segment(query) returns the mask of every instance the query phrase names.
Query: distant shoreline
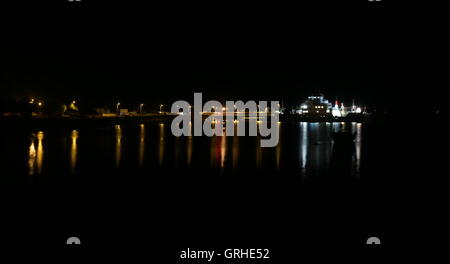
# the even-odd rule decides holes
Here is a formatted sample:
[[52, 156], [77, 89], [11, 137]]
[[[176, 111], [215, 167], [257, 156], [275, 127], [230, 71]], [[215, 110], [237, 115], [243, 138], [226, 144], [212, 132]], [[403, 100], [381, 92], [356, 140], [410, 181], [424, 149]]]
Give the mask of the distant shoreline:
[[65, 127], [69, 128], [84, 127], [94, 127], [114, 125], [141, 124], [151, 122], [170, 122], [175, 117], [172, 115], [154, 115], [156, 116], [112, 117], [73, 117], [23, 117], [19, 116], [7, 117], [0, 117], [0, 124], [4, 125], [22, 127]]
[[[136, 116], [112, 117], [91, 116], [69, 117], [49, 117], [45, 116], [41, 117], [25, 117], [21, 116], [3, 117], [5, 116], [0, 117], [0, 123], [4, 125], [14, 126], [37, 127], [92, 127], [114, 125], [141, 124], [151, 122], [171, 122], [175, 116], [168, 114], [166, 115]], [[330, 123], [335, 122], [364, 122], [370, 118], [366, 116], [350, 117], [333, 118], [325, 117], [306, 117], [298, 115], [280, 115], [280, 121], [288, 123], [305, 122], [317, 123], [324, 122]]]

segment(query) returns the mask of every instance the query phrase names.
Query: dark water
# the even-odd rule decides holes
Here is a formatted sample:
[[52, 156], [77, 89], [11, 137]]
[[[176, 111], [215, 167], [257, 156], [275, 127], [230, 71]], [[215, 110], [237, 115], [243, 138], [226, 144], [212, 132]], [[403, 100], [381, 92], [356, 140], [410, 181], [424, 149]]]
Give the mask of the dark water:
[[17, 132], [13, 129], [3, 128], [2, 153], [8, 161], [1, 165], [8, 171], [15, 171], [12, 181], [40, 181], [48, 175], [58, 175], [64, 177], [86, 173], [93, 170], [99, 170], [109, 174], [118, 174], [131, 172], [150, 176], [154, 171], [189, 170], [206, 172], [212, 175], [225, 175], [243, 171], [250, 171], [254, 173], [287, 173], [289, 177], [297, 177], [301, 179], [320, 177], [328, 174], [333, 150], [332, 133], [342, 129], [351, 131], [356, 135], [354, 152], [348, 165], [352, 176], [359, 177], [361, 161], [362, 137], [362, 123], [310, 123], [303, 122], [291, 124], [280, 124], [280, 142], [276, 148], [259, 148], [260, 137], [205, 137], [174, 137], [170, 130], [170, 123], [151, 123], [126, 126], [120, 125], [96, 128], [56, 129], [30, 129], [27, 133]]
[[[206, 243], [265, 242], [275, 243], [292, 242], [353, 242], [359, 243], [369, 236], [380, 236], [386, 241], [398, 241], [420, 239], [426, 241], [442, 240], [447, 229], [444, 209], [446, 204], [445, 155], [439, 154], [445, 141], [445, 131], [440, 121], [427, 119], [426, 123], [408, 123], [395, 120], [360, 124], [356, 123], [280, 123], [280, 144], [274, 148], [259, 148], [259, 137], [175, 137], [170, 134], [170, 123], [149, 123], [130, 125], [97, 127], [47, 128], [2, 127], [0, 134], [1, 201], [4, 214], [0, 235], [4, 241], [49, 241], [64, 242], [67, 237], [76, 235], [93, 242], [116, 241], [127, 242], [188, 242]], [[342, 129], [356, 133], [355, 144], [350, 152], [337, 152], [331, 134]]]

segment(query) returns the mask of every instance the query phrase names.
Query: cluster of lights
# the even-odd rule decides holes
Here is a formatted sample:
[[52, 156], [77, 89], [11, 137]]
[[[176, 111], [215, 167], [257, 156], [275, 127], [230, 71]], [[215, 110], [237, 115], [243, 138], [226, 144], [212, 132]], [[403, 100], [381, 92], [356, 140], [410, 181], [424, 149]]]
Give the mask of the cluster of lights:
[[[35, 102], [36, 102], [34, 98], [33, 98], [28, 102], [31, 104], [35, 104]], [[41, 107], [42, 105], [43, 107], [43, 104], [40, 100], [38, 103], [37, 101], [37, 106]]]
[[[328, 100], [323, 100], [323, 96], [311, 96], [307, 98], [311, 101], [307, 101], [300, 106], [300, 110], [296, 112], [300, 114], [305, 114], [309, 112], [316, 114], [320, 114], [322, 110], [327, 112], [326, 113], [331, 114], [335, 117], [341, 117], [345, 116], [350, 113], [361, 114], [366, 114], [362, 107], [358, 107], [353, 103], [353, 107], [345, 107], [343, 103], [338, 103], [338, 101], [333, 105], [328, 103]], [[314, 101], [312, 103], [313, 99], [320, 99], [320, 102]]]
[[[140, 104], [139, 105], [139, 111], [142, 115], [143, 111], [143, 107], [146, 105], [142, 103]], [[116, 112], [119, 113], [121, 104], [122, 103], [118, 102], [116, 104]], [[162, 109], [164, 105], [162, 104], [160, 104], [159, 107], [159, 111], [160, 115], [162, 113]], [[73, 104], [75, 104], [75, 101], [73, 101]]]

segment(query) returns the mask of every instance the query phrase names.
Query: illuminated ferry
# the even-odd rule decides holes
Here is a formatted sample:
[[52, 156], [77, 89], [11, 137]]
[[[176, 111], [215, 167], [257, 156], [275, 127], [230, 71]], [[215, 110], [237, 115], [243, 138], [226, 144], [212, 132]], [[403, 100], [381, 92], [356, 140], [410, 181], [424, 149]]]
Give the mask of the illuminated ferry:
[[345, 117], [349, 114], [364, 114], [363, 107], [355, 105], [354, 100], [352, 106], [347, 107], [342, 103], [337, 100], [335, 100], [334, 104], [325, 99], [323, 94], [319, 94], [310, 96], [309, 96], [305, 102], [301, 104], [299, 109], [294, 110], [295, 113], [303, 116], [312, 117]]

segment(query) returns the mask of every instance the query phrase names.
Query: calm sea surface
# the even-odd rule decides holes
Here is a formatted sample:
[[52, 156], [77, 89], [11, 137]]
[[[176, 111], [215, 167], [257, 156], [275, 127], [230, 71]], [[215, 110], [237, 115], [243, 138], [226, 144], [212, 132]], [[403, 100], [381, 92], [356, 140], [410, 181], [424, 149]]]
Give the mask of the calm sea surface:
[[50, 128], [32, 129], [25, 131], [3, 128], [2, 139], [2, 166], [3, 170], [12, 172], [10, 180], [37, 181], [50, 175], [68, 176], [90, 174], [94, 171], [102, 172], [106, 174], [123, 174], [130, 173], [144, 175], [157, 171], [204, 172], [213, 175], [229, 175], [239, 172], [274, 174], [285, 172], [292, 177], [309, 178], [320, 177], [328, 174], [333, 156], [333, 146], [332, 133], [343, 129], [356, 134], [354, 147], [350, 158], [351, 162], [342, 166], [348, 166], [350, 176], [359, 177], [362, 156], [363, 140], [362, 130], [364, 125], [360, 123], [309, 123], [303, 122], [286, 124], [280, 123], [280, 140], [278, 146], [273, 148], [263, 148], [259, 147], [260, 137], [221, 136], [217, 137], [174, 137], [170, 130], [170, 123], [158, 123], [152, 122], [133, 125], [112, 125], [107, 127], [63, 129]]
[[[428, 240], [441, 235], [446, 226], [445, 208], [446, 202], [446, 156], [440, 154], [446, 138], [445, 123], [428, 117], [424, 122], [406, 122], [396, 119], [363, 123], [280, 123], [280, 143], [275, 148], [259, 148], [260, 137], [173, 137], [170, 130], [170, 123], [147, 122], [140, 124], [70, 127], [25, 127], [5, 125], [0, 128], [0, 180], [2, 208], [5, 216], [1, 231], [3, 240], [20, 242], [34, 240], [62, 241], [75, 234], [91, 241], [135, 241], [140, 238], [154, 242], [207, 241], [247, 241], [262, 242], [290, 241], [323, 242], [332, 238], [341, 241], [362, 241], [373, 235], [381, 236], [385, 240], [421, 239]], [[345, 130], [355, 134], [354, 143], [344, 148], [332, 140], [332, 132]]]

